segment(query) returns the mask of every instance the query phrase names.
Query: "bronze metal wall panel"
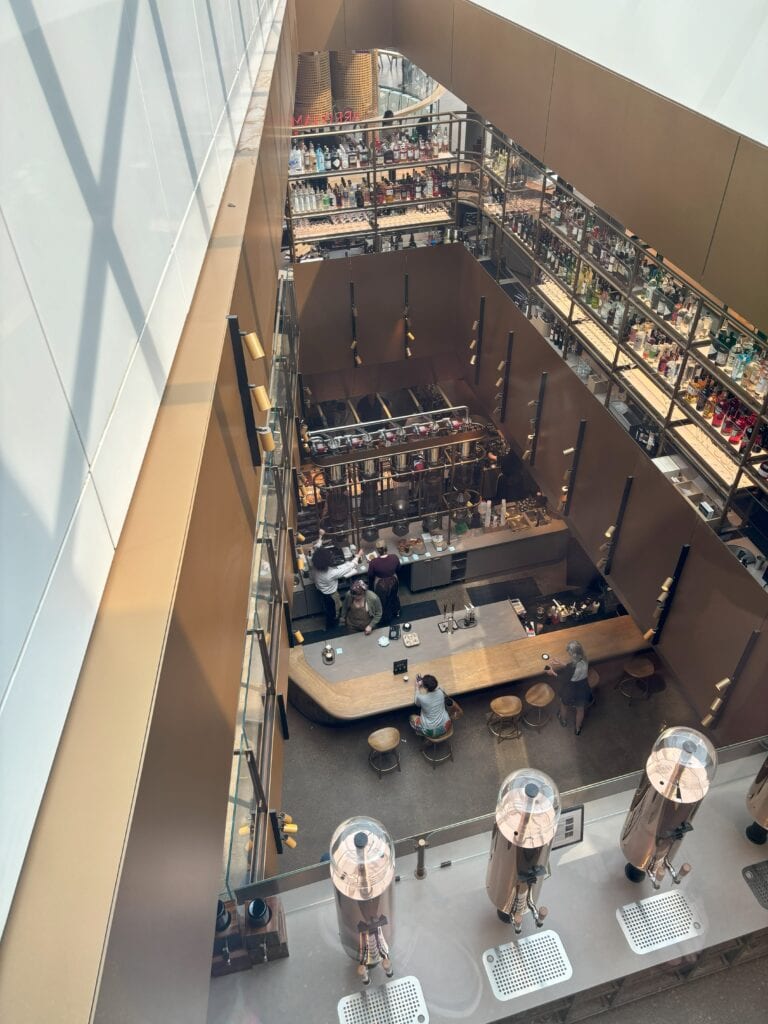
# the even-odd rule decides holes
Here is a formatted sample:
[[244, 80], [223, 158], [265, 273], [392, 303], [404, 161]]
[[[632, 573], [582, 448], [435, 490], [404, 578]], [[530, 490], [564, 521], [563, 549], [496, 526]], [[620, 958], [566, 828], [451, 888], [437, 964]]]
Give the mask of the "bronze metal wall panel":
[[732, 743], [751, 737], [768, 735], [768, 684], [766, 680], [766, 665], [768, 665], [768, 617], [762, 622], [760, 635], [739, 678], [733, 687], [715, 729], [714, 734], [717, 744]]
[[768, 149], [741, 137], [701, 282], [716, 295], [725, 300], [764, 331], [768, 331], [768, 190]]
[[451, 90], [532, 153], [543, 153], [555, 51], [553, 43], [465, 0], [455, 0]]
[[[142, 768], [102, 972], [93, 1024], [110, 1024], [117, 1020], [177, 1020], [179, 990], [184, 992], [186, 1020], [205, 1020], [210, 958], [209, 935], [220, 883], [221, 845], [227, 801], [233, 734], [242, 666], [243, 610], [247, 605], [255, 514], [254, 474], [247, 454], [231, 350], [224, 346], [221, 373], [206, 442]], [[180, 880], [179, 845], [181, 836], [188, 855], [181, 877], [193, 869], [198, 876], [194, 886]]]
[[450, 87], [452, 82], [452, 64], [454, 0], [421, 0], [417, 3], [412, 0], [393, 0], [393, 17], [394, 41], [397, 49], [422, 68], [443, 85]]
[[276, 268], [277, 256], [268, 212], [262, 172], [258, 165], [249, 204], [245, 235], [242, 241], [242, 270], [245, 276], [240, 278], [247, 288], [244, 294], [238, 290], [234, 297], [233, 313], [240, 316], [240, 303], [243, 299], [252, 312], [253, 321], [243, 318], [241, 325], [242, 330], [255, 328], [266, 350], [271, 350], [274, 319], [274, 304], [277, 286], [276, 279]]
[[[410, 359], [406, 369], [402, 362], [368, 364], [355, 369], [349, 368], [327, 373], [316, 373], [304, 376], [304, 383], [310, 387], [315, 400], [320, 401], [358, 396], [379, 391], [394, 391], [406, 385], [441, 383], [455, 379], [464, 371], [454, 353], [448, 351], [438, 356], [422, 358], [416, 357]], [[457, 404], [465, 400], [457, 398]]]
[[341, 369], [352, 364], [351, 339], [350, 271], [348, 258], [295, 265], [294, 271], [297, 311], [301, 334], [300, 369], [303, 375]]
[[594, 562], [598, 561], [603, 553], [599, 549], [605, 541], [604, 531], [615, 522], [627, 476], [632, 475], [637, 453], [636, 444], [618, 425], [608, 411], [600, 407], [589, 415], [587, 428], [572, 494], [570, 521], [582, 545]]
[[[401, 250], [377, 255], [352, 257], [348, 262], [350, 277], [355, 286], [355, 297], [358, 310], [358, 350], [364, 365], [385, 362], [401, 362], [404, 358], [403, 330], [404, 290], [404, 278], [406, 262], [406, 252]], [[345, 368], [349, 361], [345, 358], [340, 365]]]
[[618, 217], [624, 189], [622, 151], [627, 124], [626, 112], [633, 87], [628, 81], [601, 68], [568, 51], [558, 48], [556, 53], [545, 149], [542, 155], [546, 163], [610, 213]]
[[612, 577], [622, 598], [641, 629], [645, 630], [650, 626], [661, 584], [674, 571], [682, 545], [690, 543], [698, 520], [697, 513], [638, 449], [634, 465], [627, 470], [634, 476], [633, 487], [613, 561]]
[[[737, 134], [724, 127], [639, 86], [633, 85], [627, 91], [626, 122], [618, 143], [621, 196], [612, 214], [695, 278], [700, 280], [736, 148]], [[593, 161], [602, 160], [603, 152], [592, 153]], [[594, 197], [593, 191], [586, 189], [588, 196]]]
[[[756, 581], [740, 569], [734, 556], [706, 524], [698, 520], [691, 547], [658, 648], [674, 671], [698, 715], [702, 718], [715, 695], [714, 685], [721, 679], [732, 675], [752, 630], [760, 628], [768, 610], [768, 597]], [[742, 731], [741, 738], [759, 733]]]
[[299, 321], [302, 338], [301, 371], [305, 374], [321, 374], [336, 370], [344, 372], [352, 366], [350, 297], [349, 284], [354, 281], [358, 320], [359, 352], [364, 364], [355, 371], [363, 380], [365, 368], [385, 362], [401, 362], [404, 358], [403, 332], [404, 276], [407, 269], [409, 277], [410, 312], [416, 341], [412, 345], [414, 358], [431, 356], [452, 348], [456, 322], [460, 258], [459, 245], [437, 247], [376, 254], [297, 265], [294, 270]]
[[392, 0], [344, 0], [344, 13], [346, 33], [346, 49], [356, 49], [390, 48], [394, 45]]
[[344, 0], [295, 0], [298, 32], [298, 52], [324, 50], [342, 50], [346, 48], [346, 34], [344, 16]]

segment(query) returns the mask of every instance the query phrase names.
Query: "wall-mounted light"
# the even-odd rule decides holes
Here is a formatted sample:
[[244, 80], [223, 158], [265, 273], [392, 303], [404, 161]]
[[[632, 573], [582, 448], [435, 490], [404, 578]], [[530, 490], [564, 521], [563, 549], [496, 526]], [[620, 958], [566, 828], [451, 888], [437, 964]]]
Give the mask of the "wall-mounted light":
[[272, 406], [271, 398], [265, 386], [261, 385], [249, 385], [254, 400], [259, 410], [266, 413]]
[[725, 692], [732, 684], [732, 679], [726, 677], [715, 685], [716, 691], [721, 694]]
[[479, 321], [480, 320], [476, 319], [473, 321], [472, 328], [472, 332], [477, 331], [479, 325]]
[[408, 340], [412, 342], [415, 341], [415, 336], [412, 331], [408, 330], [407, 335]]
[[497, 389], [502, 387], [502, 386], [504, 382], [504, 378], [503, 377], [499, 377], [495, 382], [495, 386]]
[[262, 427], [257, 427], [256, 430], [260, 446], [263, 453], [273, 452], [275, 449], [275, 444], [274, 437], [270, 428], [266, 426]]
[[356, 353], [354, 357], [354, 362], [357, 367], [361, 366], [363, 361], [359, 354]]
[[470, 351], [474, 351], [477, 345], [477, 341], [474, 337], [470, 342], [469, 349]]
[[530, 460], [532, 454], [530, 449], [526, 449], [523, 453], [521, 459], [522, 457], [522, 461], [526, 462]]
[[661, 586], [662, 592], [668, 592], [672, 586], [674, 582], [673, 578], [670, 576], [665, 579]]
[[500, 372], [499, 373], [503, 371], [506, 364], [506, 360], [501, 360], [497, 366], [497, 372]]
[[471, 366], [475, 366], [477, 361], [477, 357], [476, 354], [473, 354], [470, 359], [470, 364]]
[[257, 334], [254, 332], [246, 332], [240, 331], [240, 334], [252, 360], [257, 361], [265, 358], [265, 353]]
[[610, 525], [604, 533], [604, 537], [609, 541], [613, 538], [616, 531], [616, 525]]
[[563, 455], [566, 456], [571, 455], [576, 451], [575, 447], [570, 447], [563, 450]]
[[528, 407], [532, 407], [537, 405], [538, 404], [538, 400], [536, 399], [532, 399], [527, 403]]

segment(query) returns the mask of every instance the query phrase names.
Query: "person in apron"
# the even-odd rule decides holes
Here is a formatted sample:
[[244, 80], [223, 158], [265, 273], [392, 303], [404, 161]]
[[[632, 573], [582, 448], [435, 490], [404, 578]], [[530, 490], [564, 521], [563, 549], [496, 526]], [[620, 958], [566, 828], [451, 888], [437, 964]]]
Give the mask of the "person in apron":
[[375, 546], [376, 556], [370, 561], [368, 571], [369, 585], [381, 601], [383, 612], [381, 621], [383, 625], [388, 625], [400, 615], [400, 603], [398, 594], [399, 582], [397, 571], [401, 562], [395, 553], [389, 553], [387, 543], [382, 540], [378, 540]]

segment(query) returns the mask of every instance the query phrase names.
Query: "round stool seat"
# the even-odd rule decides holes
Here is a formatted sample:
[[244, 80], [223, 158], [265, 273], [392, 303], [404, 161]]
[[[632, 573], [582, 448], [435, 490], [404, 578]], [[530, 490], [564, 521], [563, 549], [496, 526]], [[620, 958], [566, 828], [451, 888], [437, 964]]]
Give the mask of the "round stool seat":
[[368, 762], [372, 769], [377, 772], [379, 779], [385, 774], [394, 770], [401, 771], [399, 750], [400, 734], [396, 728], [388, 727], [376, 731], [368, 736], [368, 744], [371, 749], [368, 756]]
[[[453, 759], [451, 740], [454, 733], [453, 724], [449, 720], [445, 732], [439, 736], [433, 737], [423, 736], [424, 742], [422, 749], [423, 756], [431, 763], [434, 771], [437, 764]], [[445, 752], [440, 749], [443, 744], [447, 744]]]
[[[533, 711], [522, 719], [525, 723], [534, 728], [541, 728], [548, 722], [550, 715], [544, 710], [555, 700], [555, 691], [548, 683], [536, 683], [525, 692], [525, 701]], [[534, 718], [533, 712], [537, 713]]]
[[650, 659], [643, 657], [633, 657], [624, 667], [624, 672], [631, 677], [637, 679], [643, 679], [653, 675], [655, 671], [655, 667], [653, 663]]
[[369, 735], [368, 740], [368, 744], [374, 751], [382, 753], [390, 752], [398, 747], [400, 742], [400, 733], [395, 727], [388, 727], [376, 731]]
[[522, 702], [519, 697], [512, 695], [504, 695], [494, 699], [490, 703], [490, 713], [488, 717], [487, 726], [490, 733], [497, 737], [498, 744], [505, 739], [511, 739], [520, 737], [520, 731], [517, 720], [523, 709]]
[[637, 656], [629, 660], [623, 667], [623, 674], [617, 686], [621, 694], [627, 698], [630, 707], [634, 699], [646, 700], [650, 699], [650, 689], [648, 681], [656, 672], [656, 668], [653, 662], [647, 657]]

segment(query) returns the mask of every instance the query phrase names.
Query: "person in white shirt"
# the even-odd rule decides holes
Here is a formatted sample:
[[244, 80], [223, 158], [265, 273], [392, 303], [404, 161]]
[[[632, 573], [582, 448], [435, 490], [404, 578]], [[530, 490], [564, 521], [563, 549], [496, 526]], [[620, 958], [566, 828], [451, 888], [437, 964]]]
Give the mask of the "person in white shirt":
[[353, 559], [334, 566], [330, 549], [322, 546], [325, 531], [321, 528], [311, 560], [313, 581], [321, 597], [326, 620], [325, 625], [326, 630], [332, 630], [337, 623], [341, 606], [338, 590], [339, 579], [355, 574], [361, 567], [361, 551], [353, 551], [354, 555]]

